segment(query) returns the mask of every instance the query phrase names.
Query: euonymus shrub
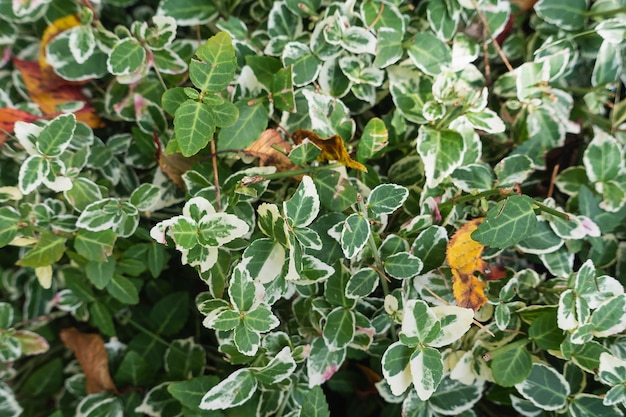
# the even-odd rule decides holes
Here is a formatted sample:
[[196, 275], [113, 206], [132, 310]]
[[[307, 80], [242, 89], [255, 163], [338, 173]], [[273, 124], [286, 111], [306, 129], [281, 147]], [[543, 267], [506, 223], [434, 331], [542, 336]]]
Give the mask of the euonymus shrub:
[[247, 1], [164, 0], [149, 2], [106, 0], [98, 2], [0, 0], [0, 202], [0, 408], [6, 416], [329, 416], [478, 416], [623, 415], [626, 405], [626, 243], [626, 148], [623, 62], [626, 15], [620, 2], [465, 0], [406, 2], [390, 0], [335, 2], [317, 0]]

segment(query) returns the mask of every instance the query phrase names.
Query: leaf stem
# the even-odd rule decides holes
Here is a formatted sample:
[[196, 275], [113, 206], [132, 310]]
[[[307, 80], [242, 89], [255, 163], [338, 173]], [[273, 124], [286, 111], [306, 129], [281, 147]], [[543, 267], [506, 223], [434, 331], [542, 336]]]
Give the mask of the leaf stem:
[[219, 183], [219, 179], [217, 163], [217, 156], [216, 152], [215, 139], [213, 135], [210, 140], [211, 150], [212, 156], [211, 156], [213, 168], [214, 181], [216, 194], [216, 201], [217, 211], [220, 212], [222, 211], [221, 206], [221, 192]]
[[537, 206], [539, 210], [555, 216], [565, 220], [568, 221], [570, 220], [570, 216], [568, 214], [550, 207], [544, 204], [537, 201], [533, 201], [533, 204]]
[[469, 202], [474, 201], [481, 198], [488, 197], [496, 195], [502, 195], [506, 196], [514, 192], [510, 189], [498, 188], [488, 190], [478, 193], [474, 194], [470, 194], [463, 196], [459, 197], [455, 197], [438, 205], [440, 210], [448, 208], [457, 205]]
[[243, 178], [242, 182], [248, 185], [256, 183], [261, 181], [278, 179], [313, 173], [323, 170], [328, 169], [332, 169], [343, 166], [339, 162], [334, 164], [313, 166], [297, 169], [286, 171], [277, 172], [272, 174], [258, 175]]

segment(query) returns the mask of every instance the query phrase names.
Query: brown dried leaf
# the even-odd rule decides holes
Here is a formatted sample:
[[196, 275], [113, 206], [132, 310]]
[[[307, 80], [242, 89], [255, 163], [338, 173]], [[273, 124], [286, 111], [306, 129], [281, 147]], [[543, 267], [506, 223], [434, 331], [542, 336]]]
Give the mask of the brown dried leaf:
[[193, 157], [185, 157], [179, 153], [170, 154], [160, 153], [158, 159], [158, 163], [162, 171], [181, 189], [185, 190], [185, 185], [182, 176], [183, 174], [191, 169], [197, 158]]
[[487, 302], [484, 292], [485, 283], [477, 278], [474, 274], [478, 272], [484, 275], [488, 265], [481, 257], [485, 246], [477, 242], [471, 238], [471, 233], [477, 229], [484, 218], [479, 218], [470, 221], [460, 228], [456, 232], [452, 237], [447, 247], [446, 256], [447, 261], [452, 270], [453, 278], [453, 293], [458, 306], [477, 310]]
[[323, 162], [336, 161], [350, 168], [353, 168], [367, 173], [366, 167], [357, 161], [352, 160], [345, 148], [344, 142], [340, 136], [336, 135], [326, 138], [321, 138], [313, 132], [303, 129], [299, 129], [293, 133], [292, 137], [295, 143], [298, 144], [302, 143], [307, 138], [322, 150], [318, 157], [318, 161]]
[[260, 159], [260, 166], [275, 166], [278, 171], [288, 171], [296, 168], [286, 155], [291, 151], [291, 144], [283, 138], [277, 130], [273, 129], [267, 129], [260, 135], [258, 139], [242, 151], [246, 154]]
[[107, 391], [118, 392], [110, 375], [108, 365], [108, 355], [102, 337], [98, 334], [92, 334], [82, 333], [75, 328], [61, 330], [60, 337], [67, 348], [73, 351], [86, 377], [86, 390], [88, 394], [97, 393], [103, 391]]

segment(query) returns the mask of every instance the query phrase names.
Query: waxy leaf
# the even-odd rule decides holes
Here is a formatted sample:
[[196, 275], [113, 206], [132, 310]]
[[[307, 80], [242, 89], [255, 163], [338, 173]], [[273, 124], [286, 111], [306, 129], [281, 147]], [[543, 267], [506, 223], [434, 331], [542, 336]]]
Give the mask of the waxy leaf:
[[357, 255], [365, 246], [370, 236], [370, 225], [368, 220], [358, 213], [352, 213], [345, 221], [341, 233], [340, 243], [346, 258], [351, 259]]
[[439, 184], [459, 166], [462, 162], [465, 149], [463, 138], [458, 132], [448, 129], [436, 130], [426, 126], [422, 125], [419, 130], [417, 141], [417, 150], [423, 161], [427, 183], [428, 187], [434, 187]]
[[326, 322], [323, 329], [323, 334], [324, 340], [329, 349], [333, 351], [345, 348], [354, 338], [355, 330], [355, 316], [353, 311], [343, 307], [337, 307], [331, 311], [326, 318]]
[[428, 400], [437, 388], [443, 376], [443, 361], [440, 352], [433, 348], [425, 347], [416, 349], [415, 352], [411, 355], [410, 366], [413, 384], [419, 398], [423, 401]]
[[300, 184], [291, 199], [283, 203], [283, 209], [288, 222], [293, 227], [305, 227], [311, 224], [319, 212], [320, 202], [314, 182], [309, 176], [304, 176]]
[[373, 212], [377, 214], [391, 214], [402, 205], [407, 198], [409, 193], [408, 189], [402, 186], [394, 184], [382, 184], [375, 187], [371, 192], [368, 198], [368, 202], [367, 207]]
[[204, 410], [219, 410], [234, 407], [242, 404], [251, 398], [257, 389], [258, 383], [253, 373], [250, 369], [243, 368], [235, 371], [217, 385], [210, 389], [202, 398], [199, 407]]
[[212, 138], [215, 128], [215, 123], [213, 114], [208, 106], [203, 103], [191, 100], [187, 100], [176, 109], [174, 120], [174, 129], [177, 142], [183, 156], [189, 157], [194, 155], [204, 148]]
[[547, 411], [558, 410], [564, 407], [567, 403], [570, 387], [564, 377], [552, 368], [540, 363], [533, 363], [531, 372], [525, 380], [515, 385], [516, 389], [527, 399], [532, 402], [535, 406]]
[[489, 210], [487, 215], [476, 231], [472, 232], [472, 238], [484, 245], [496, 248], [503, 248], [511, 246], [529, 236], [533, 233], [537, 222], [537, 218], [534, 212], [532, 199], [524, 195], [514, 195], [500, 202]]
[[235, 52], [230, 35], [226, 32], [219, 32], [208, 40], [196, 50], [196, 56], [199, 59], [193, 59], [189, 65], [189, 74], [193, 84], [203, 92], [219, 92], [228, 86], [235, 74], [236, 66]]

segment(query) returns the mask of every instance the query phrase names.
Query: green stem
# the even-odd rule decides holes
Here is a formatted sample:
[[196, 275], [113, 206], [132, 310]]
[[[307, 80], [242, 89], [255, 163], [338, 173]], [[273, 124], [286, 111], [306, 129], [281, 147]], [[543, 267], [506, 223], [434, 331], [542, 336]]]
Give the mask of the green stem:
[[169, 348], [171, 347], [170, 343], [169, 343], [165, 340], [162, 338], [138, 323], [131, 319], [128, 322], [131, 326], [143, 333], [149, 336], [163, 345]]
[[309, 174], [328, 169], [332, 169], [343, 166], [342, 164], [336, 163], [334, 164], [313, 166], [287, 171], [278, 172], [271, 174], [261, 175], [250, 177], [245, 177], [242, 181], [245, 183], [250, 184], [266, 180], [271, 180]]
[[470, 194], [456, 198], [453, 198], [445, 202], [439, 204], [439, 209], [442, 210], [461, 204], [477, 200], [481, 198], [488, 197], [496, 195], [508, 195], [512, 193], [512, 190], [496, 188], [474, 194]]
[[603, 10], [592, 12], [587, 13], [587, 16], [592, 17], [598, 16], [607, 17], [612, 17], [618, 14], [622, 13], [626, 13], [626, 6], [608, 10]]
[[552, 208], [542, 203], [533, 200], [533, 204], [537, 206], [539, 210], [555, 216], [568, 221], [570, 220], [570, 216], [568, 214], [558, 210]]

